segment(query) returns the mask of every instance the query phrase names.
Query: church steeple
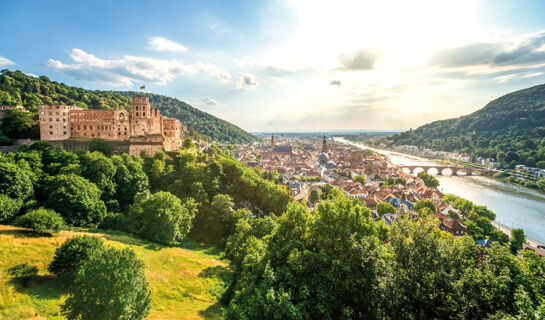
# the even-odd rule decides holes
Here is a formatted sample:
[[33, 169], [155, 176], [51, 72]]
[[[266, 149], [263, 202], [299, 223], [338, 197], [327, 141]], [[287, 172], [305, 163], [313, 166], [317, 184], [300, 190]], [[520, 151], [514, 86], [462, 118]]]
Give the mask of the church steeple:
[[322, 147], [322, 151], [323, 153], [327, 153], [327, 145], [326, 138], [324, 135], [323, 140]]
[[274, 143], [275, 143], [274, 139], [274, 135], [271, 135], [271, 151], [274, 151]]

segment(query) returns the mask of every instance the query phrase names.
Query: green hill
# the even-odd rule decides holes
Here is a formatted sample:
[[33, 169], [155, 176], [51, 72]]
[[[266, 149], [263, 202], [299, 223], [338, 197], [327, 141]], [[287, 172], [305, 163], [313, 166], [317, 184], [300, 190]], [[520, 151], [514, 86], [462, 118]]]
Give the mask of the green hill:
[[[28, 76], [20, 71], [11, 71], [3, 69], [0, 76], [0, 105], [22, 105], [32, 111], [37, 111], [37, 106], [43, 104], [53, 104], [76, 105], [86, 109], [127, 109], [130, 104], [130, 96], [143, 93], [133, 92], [125, 92], [90, 90], [71, 86], [51, 80], [45, 76], [37, 78]], [[229, 143], [252, 142], [256, 137], [230, 123], [199, 110], [180, 100], [156, 94], [146, 93], [153, 107], [157, 107], [163, 115], [176, 118], [182, 121], [191, 133], [196, 133], [206, 139]]]
[[545, 85], [539, 85], [505, 95], [488, 103], [485, 107], [471, 114], [457, 118], [432, 122], [416, 129], [391, 136], [385, 141], [391, 145], [415, 145], [431, 148], [436, 150], [453, 151], [468, 153], [475, 157], [496, 157], [500, 162], [512, 164], [519, 163], [528, 165], [545, 167]]
[[[220, 319], [221, 308], [218, 303], [219, 295], [224, 286], [223, 278], [228, 275], [226, 264], [203, 248], [197, 247], [190, 249], [163, 246], [121, 234], [89, 233], [102, 239], [109, 245], [118, 248], [130, 247], [144, 263], [146, 277], [150, 284], [152, 303], [149, 319]], [[82, 234], [82, 232], [63, 231], [50, 237], [40, 237], [11, 226], [0, 225], [0, 319], [65, 319], [60, 314], [60, 306], [67, 294], [66, 286], [60, 280], [48, 274], [47, 267], [53, 258], [56, 248], [69, 238]], [[28, 263], [39, 267], [39, 276], [31, 281], [29, 288], [25, 288], [12, 281], [6, 270], [21, 263]]]

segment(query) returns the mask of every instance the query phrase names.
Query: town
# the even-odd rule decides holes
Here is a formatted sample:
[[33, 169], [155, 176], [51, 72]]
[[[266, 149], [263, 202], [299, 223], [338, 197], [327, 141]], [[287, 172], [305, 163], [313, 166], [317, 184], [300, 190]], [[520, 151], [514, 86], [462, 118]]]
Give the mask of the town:
[[[372, 210], [374, 216], [385, 221], [387, 225], [391, 226], [399, 215], [406, 213], [414, 213], [413, 207], [415, 202], [419, 200], [431, 200], [436, 208], [435, 217], [441, 221], [440, 228], [457, 236], [465, 235], [468, 231], [461, 221], [450, 217], [449, 212], [458, 211], [450, 205], [442, 201], [444, 194], [435, 188], [426, 186], [423, 179], [417, 176], [413, 176], [392, 164], [388, 158], [370, 150], [363, 151], [355, 147], [334, 142], [323, 137], [321, 141], [303, 140], [290, 141], [286, 139], [283, 144], [278, 144], [277, 138], [273, 135], [269, 144], [242, 145], [236, 150], [235, 155], [237, 159], [251, 167], [259, 165], [264, 170], [278, 173], [281, 182], [290, 187], [295, 200], [306, 204], [313, 209], [319, 200], [310, 194], [314, 193], [319, 195], [327, 189], [327, 185], [340, 189], [347, 197], [359, 200]], [[383, 214], [376, 208], [382, 203], [386, 203], [395, 208], [395, 212], [390, 212]]]

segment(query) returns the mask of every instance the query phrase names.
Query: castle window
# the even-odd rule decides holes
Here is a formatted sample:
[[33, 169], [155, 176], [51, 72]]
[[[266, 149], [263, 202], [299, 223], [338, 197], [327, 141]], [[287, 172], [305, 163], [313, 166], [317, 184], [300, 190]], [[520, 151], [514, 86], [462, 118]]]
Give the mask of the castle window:
[[85, 131], [86, 129], [87, 131], [87, 126], [86, 125], [83, 126]]
[[146, 116], [145, 112], [141, 114], [143, 115], [141, 116], [145, 117]]
[[68, 133], [65, 131], [62, 133], [65, 135]]
[[[92, 124], [91, 126], [90, 124], [89, 129], [92, 130], [93, 128]], [[94, 136], [94, 135], [93, 134], [93, 136]]]
[[50, 131], [50, 135], [53, 135], [53, 133], [54, 132]]
[[61, 120], [58, 118], [56, 118], [56, 121], [59, 122]]
[[59, 106], [56, 106], [56, 109], [59, 109]]
[[79, 124], [77, 127], [78, 130], [81, 130], [81, 126]]
[[136, 112], [136, 116], [138, 116], [138, 112]]
[[49, 127], [51, 130], [53, 126], [51, 125]]
[[139, 110], [139, 108], [140, 107], [136, 106], [136, 110]]

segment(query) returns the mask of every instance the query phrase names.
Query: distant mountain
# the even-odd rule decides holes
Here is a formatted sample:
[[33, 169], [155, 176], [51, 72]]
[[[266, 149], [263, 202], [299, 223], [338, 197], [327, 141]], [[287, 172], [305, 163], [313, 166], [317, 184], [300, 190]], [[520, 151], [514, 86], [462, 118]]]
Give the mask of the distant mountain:
[[391, 145], [418, 145], [438, 150], [467, 152], [474, 156], [494, 157], [502, 162], [511, 164], [520, 163], [532, 166], [545, 166], [545, 85], [540, 85], [510, 93], [490, 102], [483, 108], [471, 114], [457, 118], [432, 122], [416, 129], [391, 136], [386, 141]]
[[125, 92], [90, 90], [71, 86], [51, 80], [45, 76], [37, 78], [28, 76], [20, 71], [10, 71], [6, 69], [1, 71], [0, 80], [0, 105], [22, 105], [33, 112], [37, 111], [37, 106], [43, 104], [53, 104], [76, 105], [86, 109], [128, 109], [131, 95], [145, 95], [149, 97], [151, 105], [159, 109], [163, 115], [179, 119], [189, 130], [191, 134], [200, 136], [204, 139], [230, 143], [240, 143], [253, 141], [257, 138], [238, 127], [230, 123], [199, 110], [180, 100], [156, 94], [136, 92]]

